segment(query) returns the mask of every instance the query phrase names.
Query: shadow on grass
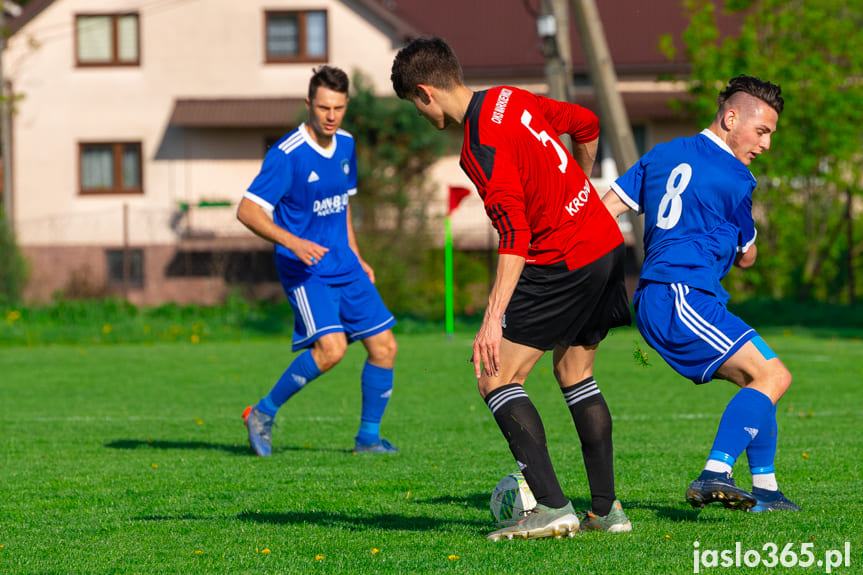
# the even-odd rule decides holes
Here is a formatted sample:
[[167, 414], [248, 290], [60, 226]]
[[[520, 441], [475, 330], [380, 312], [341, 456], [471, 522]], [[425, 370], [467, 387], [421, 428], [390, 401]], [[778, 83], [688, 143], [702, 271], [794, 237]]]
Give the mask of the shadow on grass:
[[[702, 510], [686, 507], [681, 504], [677, 505], [648, 504], [633, 502], [623, 502], [624, 509], [646, 509], [654, 511], [658, 518], [673, 522], [694, 522], [705, 523], [710, 522], [714, 523], [724, 521], [719, 517], [707, 515], [702, 517]], [[728, 513], [735, 513], [729, 510]]]
[[[256, 457], [247, 445], [229, 444], [221, 444], [206, 442], [190, 441], [154, 440], [119, 439], [111, 441], [105, 444], [107, 448], [132, 450], [137, 449], [182, 450], [204, 450], [221, 451], [241, 456]], [[274, 455], [281, 452], [298, 451], [333, 452], [339, 453], [352, 454], [351, 449], [324, 448], [298, 446], [290, 446], [286, 447], [277, 447], [273, 449]]]
[[439, 505], [454, 505], [462, 507], [469, 507], [481, 510], [485, 510], [489, 509], [490, 498], [490, 494], [484, 493], [476, 493], [466, 496], [443, 496], [425, 499], [413, 499], [418, 503], [425, 503]]
[[[462, 507], [469, 507], [490, 512], [490, 500], [491, 492], [487, 493], [476, 493], [465, 496], [442, 496], [425, 499], [416, 499], [415, 501], [419, 503], [425, 503], [439, 505], [456, 505]], [[570, 500], [575, 510], [588, 509], [591, 505], [591, 500], [582, 498], [571, 498]]]
[[331, 512], [295, 512], [287, 513], [246, 511], [237, 515], [238, 520], [258, 523], [282, 525], [309, 524], [353, 530], [380, 529], [396, 531], [415, 531], [419, 532], [432, 531], [450, 531], [454, 526], [467, 527], [487, 532], [489, 525], [489, 521], [477, 521], [391, 514], [367, 515], [353, 515]]

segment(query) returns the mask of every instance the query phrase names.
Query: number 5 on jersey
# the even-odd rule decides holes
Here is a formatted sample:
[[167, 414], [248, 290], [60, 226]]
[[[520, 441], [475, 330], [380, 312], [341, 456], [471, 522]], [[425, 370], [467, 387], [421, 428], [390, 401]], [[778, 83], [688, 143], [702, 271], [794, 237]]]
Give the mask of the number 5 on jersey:
[[535, 138], [541, 142], [544, 147], [550, 142], [554, 148], [560, 160], [560, 163], [558, 167], [561, 173], [565, 173], [568, 162], [568, 158], [567, 154], [557, 141], [550, 137], [545, 130], [538, 133], [530, 126], [532, 115], [526, 110], [522, 113], [521, 122], [531, 133]]

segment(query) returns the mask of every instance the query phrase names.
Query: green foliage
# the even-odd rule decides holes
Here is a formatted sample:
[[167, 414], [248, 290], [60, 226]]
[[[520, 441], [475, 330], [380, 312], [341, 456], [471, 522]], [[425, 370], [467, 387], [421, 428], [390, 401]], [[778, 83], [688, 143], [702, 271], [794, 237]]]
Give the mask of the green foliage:
[[863, 248], [859, 206], [863, 168], [860, 125], [863, 120], [863, 36], [858, 32], [863, 24], [863, 4], [838, 0], [728, 0], [724, 7], [740, 17], [742, 24], [738, 35], [721, 39], [715, 23], [715, 4], [706, 0], [686, 0], [685, 5], [691, 22], [682, 35], [692, 67], [689, 90], [695, 97], [692, 109], [705, 125], [713, 118], [717, 93], [731, 77], [743, 73], [780, 83], [786, 103], [770, 150], [752, 163], [751, 169], [760, 182], [754, 198], [754, 212], [758, 221], [759, 263], [742, 275], [735, 272], [728, 280], [734, 293], [846, 302], [855, 296], [849, 290], [853, 275], [863, 271], [859, 256]]
[[446, 149], [449, 137], [437, 131], [417, 114], [412, 104], [393, 97], [385, 98], [376, 96], [367, 78], [357, 72], [352, 80], [353, 92], [344, 126], [356, 139], [359, 194], [350, 200], [357, 237], [363, 257], [375, 270], [378, 289], [391, 311], [417, 314], [422, 317], [436, 317], [435, 306], [443, 307], [442, 292], [425, 290], [439, 280], [430, 273], [429, 231], [432, 227], [443, 226], [443, 217], [434, 216], [429, 209], [435, 190], [427, 175], [428, 170]]
[[[172, 303], [154, 307], [139, 307], [119, 299], [89, 300], [58, 300], [48, 305], [32, 306], [0, 306], [0, 347], [20, 346], [141, 344], [181, 342], [196, 344], [258, 340], [265, 338], [290, 339], [293, 328], [293, 313], [286, 299], [275, 303], [267, 301], [251, 302], [233, 295], [221, 306], [180, 305]], [[851, 308], [834, 304], [753, 298], [732, 303], [731, 310], [759, 329], [775, 327], [799, 331], [801, 326], [824, 337], [863, 337], [863, 306]], [[490, 279], [485, 254], [456, 253], [457, 287], [455, 301], [457, 329], [472, 332], [478, 329], [486, 303]], [[432, 282], [407, 281], [404, 290], [395, 295], [403, 298], [407, 311], [397, 313], [396, 334], [444, 333], [443, 279]], [[423, 277], [443, 278], [443, 257], [439, 250], [429, 250]], [[636, 342], [630, 352], [638, 364], [649, 365], [650, 350]], [[416, 290], [429, 292], [428, 297], [418, 298], [419, 304], [411, 306], [411, 296]]]
[[171, 303], [156, 307], [139, 308], [128, 302], [117, 299], [96, 299], [83, 301], [60, 299], [48, 305], [24, 307], [0, 305], [0, 345], [96, 344], [179, 342], [199, 343], [213, 341], [231, 341], [269, 336], [291, 337], [293, 326], [293, 314], [289, 303], [285, 300], [275, 303], [264, 301], [250, 303], [240, 297], [232, 296], [221, 306], [180, 305]]
[[[580, 533], [568, 540], [486, 542], [484, 534], [493, 529], [488, 503], [494, 484], [517, 467], [496, 424], [476, 390], [468, 358], [474, 334], [458, 331], [451, 342], [441, 333], [400, 337], [395, 391], [380, 429], [403, 451], [396, 457], [355, 456], [349, 452], [359, 423], [362, 346], [351, 346], [341, 364], [286, 403], [277, 418], [271, 458], [255, 458], [249, 451], [240, 413], [269, 389], [290, 360], [288, 343], [279, 339], [198, 344], [90, 345], [0, 349], [0, 425], [3, 447], [0, 451], [0, 572], [12, 574], [132, 573], [233, 574], [510, 574], [593, 573], [606, 574], [693, 573], [694, 541], [704, 550], [760, 550], [770, 541], [779, 547], [813, 542], [817, 559], [851, 541], [850, 565], [832, 571], [851, 574], [863, 564], [859, 538], [863, 524], [863, 502], [853, 494], [863, 468], [863, 407], [859, 387], [863, 342], [766, 333], [765, 338], [793, 372], [795, 382], [776, 409], [780, 432], [776, 466], [781, 488], [804, 512], [760, 515], [727, 511], [717, 504], [695, 512], [683, 501], [684, 489], [702, 468], [722, 409], [735, 390], [725, 381], [694, 387], [659, 361], [643, 369], [629, 358], [636, 330], [618, 330], [600, 346], [595, 369], [614, 418], [616, 492], [634, 526], [630, 534]], [[572, 419], [552, 375], [551, 354], [544, 355], [528, 379], [531, 397], [543, 417], [550, 451], [564, 491], [579, 511], [590, 506], [583, 461]], [[702, 568], [701, 573], [825, 573], [816, 567]], [[748, 489], [751, 480], [743, 456], [735, 468], [737, 484]]]
[[16, 243], [13, 231], [9, 227], [6, 217], [0, 209], [0, 306], [5, 302], [13, 304], [19, 302], [28, 274], [28, 266]]

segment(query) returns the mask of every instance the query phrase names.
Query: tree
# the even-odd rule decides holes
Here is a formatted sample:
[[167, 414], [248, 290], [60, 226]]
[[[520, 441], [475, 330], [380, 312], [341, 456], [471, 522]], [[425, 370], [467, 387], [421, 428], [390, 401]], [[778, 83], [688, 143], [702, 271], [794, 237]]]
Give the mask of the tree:
[[27, 278], [28, 267], [26, 261], [22, 255], [15, 241], [14, 235], [2, 210], [0, 210], [0, 305], [17, 303], [20, 299], [23, 288]]
[[[861, 126], [863, 106], [863, 3], [840, 0], [725, 0], [725, 10], [741, 19], [739, 34], [721, 38], [716, 23], [716, 5], [708, 0], [688, 0], [684, 3], [690, 22], [682, 37], [692, 69], [688, 90], [694, 97], [692, 108], [701, 122], [708, 123], [715, 111], [717, 93], [731, 77], [740, 74], [754, 75], [781, 85], [785, 106], [770, 150], [749, 166], [760, 182], [753, 199], [758, 228], [759, 264], [753, 269], [731, 275], [731, 288], [754, 294], [837, 301], [844, 290], [848, 289], [847, 301], [853, 302], [854, 270], [858, 268], [863, 242], [855, 222], [860, 217], [863, 165]], [[667, 38], [661, 43], [671, 56], [673, 42]]]
[[423, 118], [419, 117], [411, 104], [393, 97], [383, 98], [375, 96], [369, 80], [357, 72], [352, 79], [353, 88], [347, 115], [343, 125], [356, 139], [359, 193], [351, 201], [358, 238], [364, 258], [375, 268], [379, 290], [392, 310], [421, 312], [439, 303], [423, 299], [437, 296], [434, 290], [425, 289], [432, 279], [427, 277], [429, 247], [428, 226], [430, 222], [429, 207], [435, 191], [428, 179], [428, 170], [446, 149], [450, 137], [433, 129]]

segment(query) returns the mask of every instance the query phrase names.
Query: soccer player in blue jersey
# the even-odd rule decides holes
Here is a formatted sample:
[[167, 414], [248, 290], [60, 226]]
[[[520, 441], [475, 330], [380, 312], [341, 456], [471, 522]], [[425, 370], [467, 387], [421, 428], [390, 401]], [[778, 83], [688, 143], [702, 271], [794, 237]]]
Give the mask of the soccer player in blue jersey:
[[[769, 147], [784, 103], [779, 86], [750, 76], [737, 76], [719, 93], [717, 114], [709, 127], [697, 135], [657, 145], [615, 182], [603, 201], [615, 217], [630, 209], [645, 215], [644, 247], [645, 257], [634, 299], [637, 324], [644, 339], [679, 373], [700, 385], [714, 378], [729, 380], [741, 388], [726, 406], [703, 472], [686, 490], [686, 500], [695, 508], [716, 501], [727, 507], [753, 511], [800, 510], [779, 491], [773, 467], [777, 444], [776, 404], [791, 384], [791, 375], [782, 362], [753, 329], [726, 309], [729, 295], [719, 283], [733, 265], [750, 268], [756, 261], [756, 233], [751, 211], [755, 179], [747, 166]], [[754, 485], [751, 493], [737, 487], [731, 477], [732, 466], [745, 449]]]
[[398, 453], [398, 449], [379, 435], [380, 424], [393, 389], [393, 371], [398, 346], [390, 328], [396, 323], [374, 287], [374, 271], [360, 256], [352, 224], [349, 198], [357, 192], [357, 169], [353, 136], [340, 128], [348, 106], [349, 81], [343, 70], [323, 65], [313, 71], [306, 101], [309, 119], [270, 148], [261, 169], [239, 204], [237, 218], [258, 236], [274, 243], [277, 272], [295, 314], [292, 351], [304, 350], [291, 363], [268, 394], [243, 413], [251, 448], [258, 456], [270, 456], [272, 423], [280, 407], [310, 382], [335, 366], [343, 357], [349, 343], [361, 340], [369, 354], [361, 373], [362, 405], [360, 426], [353, 451], [360, 453]]

